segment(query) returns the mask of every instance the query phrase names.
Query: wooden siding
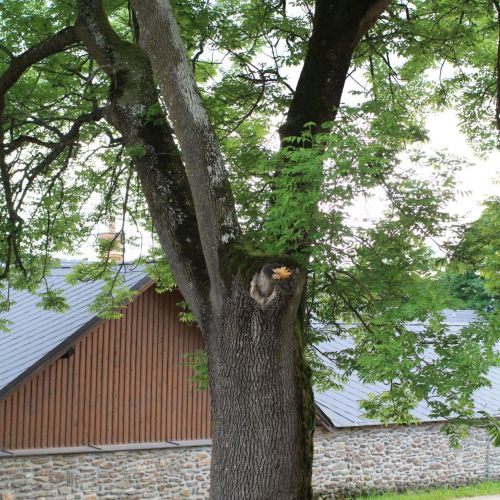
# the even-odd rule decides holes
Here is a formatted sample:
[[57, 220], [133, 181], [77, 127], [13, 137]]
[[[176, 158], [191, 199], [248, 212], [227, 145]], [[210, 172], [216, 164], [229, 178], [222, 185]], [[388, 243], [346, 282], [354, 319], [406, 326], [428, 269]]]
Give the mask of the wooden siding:
[[73, 356], [58, 359], [31, 377], [4, 400], [0, 401], [0, 450], [20, 449], [203, 439], [211, 436], [209, 391], [200, 391], [189, 381], [192, 371], [187, 365], [183, 354], [201, 349], [203, 344], [199, 329], [179, 322], [176, 304], [182, 297], [177, 293], [157, 294], [151, 286], [130, 304], [121, 319], [103, 321], [75, 342]]

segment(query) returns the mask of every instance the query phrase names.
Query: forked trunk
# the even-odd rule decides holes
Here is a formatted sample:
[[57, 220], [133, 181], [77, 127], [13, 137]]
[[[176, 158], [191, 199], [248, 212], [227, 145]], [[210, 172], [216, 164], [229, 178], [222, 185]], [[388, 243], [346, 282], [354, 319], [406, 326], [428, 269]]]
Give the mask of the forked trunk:
[[[229, 179], [215, 131], [196, 84], [190, 61], [170, 0], [130, 0], [140, 26], [140, 44], [147, 54], [156, 79], [160, 86], [182, 156], [189, 190], [196, 220], [197, 238], [207, 273], [197, 280], [209, 285], [193, 286], [192, 279], [198, 273], [187, 273], [180, 251], [174, 256], [168, 240], [161, 235], [166, 219], [160, 215], [163, 202], [155, 204], [156, 186], [151, 189], [150, 204], [160, 209], [152, 217], [178, 284], [204, 331], [208, 351], [210, 383], [213, 401], [213, 450], [211, 480], [211, 497], [219, 500], [240, 499], [307, 499], [311, 497], [312, 433], [314, 425], [314, 408], [310, 379], [303, 355], [304, 344], [301, 323], [297, 319], [306, 279], [306, 272], [266, 261], [251, 281], [241, 278], [248, 270], [246, 259], [237, 273], [227, 267], [228, 248], [243, 241]], [[353, 52], [358, 42], [388, 4], [388, 0], [331, 1], [317, 0], [308, 52], [282, 135], [299, 135], [307, 122], [321, 123], [334, 119]], [[177, 244], [185, 229], [192, 225], [190, 219], [174, 239], [175, 246], [184, 250]], [[144, 186], [154, 181], [148, 173], [141, 178]], [[167, 195], [163, 210], [168, 213], [171, 205]], [[89, 6], [98, 0], [79, 0]], [[300, 189], [316, 189], [302, 185]], [[186, 220], [181, 209], [181, 221]]]
[[309, 371], [303, 359], [303, 331], [297, 318], [300, 299], [300, 292], [291, 297], [282, 297], [263, 308], [249, 295], [249, 291], [238, 283], [232, 287], [220, 318], [214, 318], [213, 327], [219, 330], [218, 335], [208, 335], [209, 370], [214, 422], [210, 497], [217, 500], [242, 499], [302, 500], [311, 498], [312, 436], [314, 425], [314, 408]]
[[[153, 120], [144, 120], [147, 110], [160, 109], [149, 62], [140, 48], [120, 40], [109, 25], [98, 0], [88, 0], [80, 3], [77, 32], [113, 80], [106, 117], [122, 133], [125, 145], [141, 150], [134, 162], [157, 233], [179, 287], [204, 331], [208, 352], [214, 419], [211, 497], [217, 499], [307, 499], [311, 497], [312, 434], [314, 423], [314, 410], [309, 372], [303, 357], [304, 342], [301, 322], [297, 320], [307, 274], [279, 258], [280, 264], [257, 260], [228, 243], [227, 238], [238, 230], [231, 226], [232, 216], [223, 217], [224, 199], [232, 197], [224, 182], [213, 196], [226, 224], [217, 249], [213, 245], [209, 218], [199, 217], [199, 211], [205, 216], [211, 210], [201, 207], [198, 211], [171, 131], [161, 113]], [[257, 272], [259, 280], [250, 284], [250, 269]], [[200, 226], [207, 237], [202, 242]], [[214, 267], [208, 265], [216, 260]]]
[[[237, 271], [227, 264], [228, 250], [244, 242], [226, 169], [215, 131], [198, 89], [170, 0], [130, 0], [141, 47], [122, 39], [110, 25], [102, 0], [77, 0], [78, 16], [74, 31], [110, 79], [109, 105], [105, 118], [122, 133], [124, 143], [134, 154], [134, 162], [156, 231], [176, 281], [205, 335], [209, 361], [209, 373], [214, 415], [211, 497], [219, 500], [240, 499], [311, 499], [312, 437], [314, 426], [314, 407], [309, 370], [304, 360], [304, 340], [299, 311], [304, 292], [306, 273], [286, 265], [263, 262], [259, 272], [254, 266], [257, 260], [242, 252], [243, 262], [233, 262]], [[389, 0], [317, 0], [307, 57], [281, 136], [300, 135], [305, 123], [313, 122], [319, 125], [335, 118], [353, 51], [361, 38], [387, 6]], [[158, 100], [156, 83], [161, 87], [169, 118], [168, 123]], [[256, 272], [251, 284], [247, 274], [251, 266]]]

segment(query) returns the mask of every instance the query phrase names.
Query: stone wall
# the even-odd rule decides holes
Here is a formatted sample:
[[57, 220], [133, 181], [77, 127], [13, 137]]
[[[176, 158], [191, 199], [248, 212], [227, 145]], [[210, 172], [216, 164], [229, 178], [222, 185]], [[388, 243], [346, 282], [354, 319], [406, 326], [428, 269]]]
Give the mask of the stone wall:
[[88, 453], [8, 458], [0, 458], [0, 491], [2, 500], [35, 499], [71, 500], [126, 499], [134, 500], [153, 499], [181, 499], [185, 498], [202, 499], [207, 498], [208, 494], [210, 459], [210, 446], [202, 447], [172, 448], [149, 450]]
[[313, 469], [313, 482], [316, 491], [328, 493], [341, 492], [346, 494], [373, 491], [417, 489], [440, 485], [458, 485], [490, 479], [500, 480], [500, 449], [490, 445], [488, 436], [483, 430], [471, 429], [470, 436], [459, 449], [450, 449], [448, 438], [439, 430], [440, 424], [424, 424], [416, 426], [399, 426], [341, 429], [330, 432], [317, 427], [315, 438], [315, 455]]
[[[489, 446], [487, 435], [481, 430], [472, 430], [470, 439], [458, 450], [449, 449], [447, 437], [439, 432], [439, 425], [425, 424], [411, 427], [394, 426], [359, 429], [342, 429], [329, 432], [322, 428], [316, 429], [313, 480], [314, 488], [324, 499], [336, 492], [349, 493], [378, 490], [397, 490], [447, 484], [456, 485], [488, 479], [500, 479], [500, 450]], [[75, 500], [120, 499], [125, 498], [139, 500], [151, 498], [158, 499], [207, 498], [210, 458], [210, 446], [101, 452], [95, 453], [63, 454], [0, 458], [0, 490], [2, 500], [37, 499]]]

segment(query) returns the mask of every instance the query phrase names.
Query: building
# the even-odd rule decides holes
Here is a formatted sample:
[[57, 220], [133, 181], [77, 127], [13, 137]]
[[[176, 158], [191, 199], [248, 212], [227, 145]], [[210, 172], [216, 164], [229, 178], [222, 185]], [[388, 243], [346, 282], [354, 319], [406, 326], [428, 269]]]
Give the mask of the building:
[[[37, 307], [38, 298], [26, 292], [14, 293], [15, 305], [3, 317], [12, 321], [11, 333], [0, 334], [0, 492], [5, 499], [32, 498], [205, 498], [208, 492], [211, 434], [209, 392], [199, 390], [190, 380], [192, 373], [184, 355], [202, 348], [202, 336], [196, 327], [179, 322], [179, 292], [157, 294], [153, 283], [142, 270], [129, 265], [122, 268], [126, 283], [138, 293], [119, 319], [101, 320], [87, 309], [101, 287], [100, 283], [83, 283], [71, 288], [64, 280], [71, 267], [64, 266], [54, 272], [49, 281], [51, 287], [64, 289], [71, 309], [63, 314], [43, 310]], [[326, 492], [399, 489], [437, 484], [456, 484], [489, 478], [500, 478], [500, 453], [493, 448], [484, 432], [475, 429], [459, 451], [450, 449], [446, 437], [438, 431], [442, 423], [430, 420], [424, 406], [418, 409], [421, 425], [385, 427], [362, 418], [357, 401], [381, 387], [367, 386], [352, 376], [344, 391], [315, 394], [319, 425], [316, 429], [314, 479], [315, 490]], [[500, 369], [491, 372], [492, 388], [478, 393], [477, 408], [490, 407], [500, 400]], [[450, 328], [460, 329], [470, 318], [469, 312], [452, 317], [450, 312]], [[319, 347], [329, 350], [344, 348], [345, 339]]]

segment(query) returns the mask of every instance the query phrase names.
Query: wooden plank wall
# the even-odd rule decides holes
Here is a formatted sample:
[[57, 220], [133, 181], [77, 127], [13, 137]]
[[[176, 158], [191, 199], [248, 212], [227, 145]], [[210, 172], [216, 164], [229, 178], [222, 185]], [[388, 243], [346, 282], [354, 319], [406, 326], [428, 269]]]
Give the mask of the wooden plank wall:
[[179, 323], [176, 303], [182, 299], [179, 293], [155, 294], [154, 287], [150, 287], [130, 304], [122, 319], [104, 321], [77, 341], [73, 355], [66, 359], [61, 358], [33, 376], [4, 400], [0, 401], [0, 449], [20, 449], [201, 439], [211, 437], [210, 404], [208, 391], [200, 391], [188, 380], [193, 373], [182, 354], [202, 349], [202, 336], [197, 328]]

